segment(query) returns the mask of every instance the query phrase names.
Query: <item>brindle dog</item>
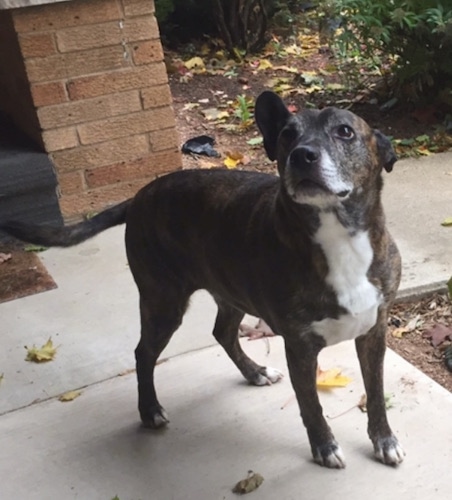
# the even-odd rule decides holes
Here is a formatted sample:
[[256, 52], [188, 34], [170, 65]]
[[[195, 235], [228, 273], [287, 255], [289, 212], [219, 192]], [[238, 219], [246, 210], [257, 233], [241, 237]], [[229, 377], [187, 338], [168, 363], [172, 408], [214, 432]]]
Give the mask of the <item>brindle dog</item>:
[[39, 227], [18, 223], [2, 223], [3, 230], [21, 239], [49, 246], [69, 246], [77, 244], [114, 225], [126, 223], [126, 245], [129, 264], [140, 293], [141, 337], [136, 352], [140, 415], [144, 426], [158, 428], [168, 424], [168, 416], [158, 401], [154, 385], [154, 368], [160, 354], [181, 322], [191, 295], [197, 289], [208, 289], [219, 307], [213, 334], [246, 379], [254, 385], [270, 384], [282, 378], [278, 370], [258, 365], [243, 352], [238, 340], [238, 328], [245, 312], [260, 317], [284, 339], [289, 372], [308, 434], [314, 460], [325, 467], [345, 467], [344, 457], [323, 415], [316, 389], [317, 354], [325, 346], [349, 339], [355, 340], [367, 394], [368, 430], [377, 458], [389, 465], [401, 463], [404, 454], [387, 421], [383, 385], [383, 365], [388, 309], [396, 294], [401, 268], [399, 253], [386, 227], [381, 200], [382, 170], [391, 171], [396, 158], [389, 140], [351, 112], [332, 108], [320, 111], [306, 110], [296, 115], [291, 114], [278, 96], [265, 91], [257, 100], [255, 114], [269, 159], [277, 161], [279, 176], [240, 171], [213, 170], [176, 172], [151, 182], [134, 197], [82, 223], [62, 228]]

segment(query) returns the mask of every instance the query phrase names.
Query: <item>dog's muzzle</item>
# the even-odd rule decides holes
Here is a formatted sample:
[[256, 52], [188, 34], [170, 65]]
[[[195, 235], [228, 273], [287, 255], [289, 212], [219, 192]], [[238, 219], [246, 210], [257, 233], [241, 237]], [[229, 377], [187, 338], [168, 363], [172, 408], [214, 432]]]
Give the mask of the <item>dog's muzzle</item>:
[[315, 145], [308, 144], [304, 144], [293, 149], [289, 156], [287, 165], [289, 170], [290, 184], [293, 190], [301, 194], [308, 196], [331, 195], [341, 198], [345, 198], [349, 195], [351, 191], [346, 184], [339, 179], [339, 173], [333, 162], [327, 153]]

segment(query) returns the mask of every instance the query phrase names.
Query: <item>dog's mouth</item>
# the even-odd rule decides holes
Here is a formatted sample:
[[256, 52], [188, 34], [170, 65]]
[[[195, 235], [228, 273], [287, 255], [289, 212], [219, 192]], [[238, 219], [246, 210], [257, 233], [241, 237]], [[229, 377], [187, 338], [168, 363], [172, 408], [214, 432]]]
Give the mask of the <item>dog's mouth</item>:
[[295, 187], [294, 191], [297, 196], [302, 196], [303, 198], [330, 197], [338, 198], [342, 200], [346, 199], [350, 195], [350, 190], [346, 189], [336, 192], [329, 187], [323, 183], [317, 180], [313, 180], [312, 178], [305, 178], [298, 181], [294, 187]]

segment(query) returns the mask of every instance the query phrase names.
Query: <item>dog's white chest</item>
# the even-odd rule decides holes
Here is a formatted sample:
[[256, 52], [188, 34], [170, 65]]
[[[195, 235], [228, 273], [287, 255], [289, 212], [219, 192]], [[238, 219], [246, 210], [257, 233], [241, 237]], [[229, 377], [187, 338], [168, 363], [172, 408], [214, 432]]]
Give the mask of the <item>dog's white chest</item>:
[[315, 240], [321, 247], [327, 260], [329, 270], [326, 280], [336, 293], [339, 305], [345, 308], [348, 312], [335, 319], [328, 318], [312, 323], [313, 330], [323, 337], [328, 345], [355, 338], [368, 332], [371, 327], [376, 323], [378, 307], [380, 303], [380, 295], [377, 289], [366, 277], [373, 258], [373, 252], [367, 232], [359, 232], [351, 236], [338, 220], [335, 214], [330, 212], [322, 212], [320, 216], [321, 224], [319, 229], [315, 236]]

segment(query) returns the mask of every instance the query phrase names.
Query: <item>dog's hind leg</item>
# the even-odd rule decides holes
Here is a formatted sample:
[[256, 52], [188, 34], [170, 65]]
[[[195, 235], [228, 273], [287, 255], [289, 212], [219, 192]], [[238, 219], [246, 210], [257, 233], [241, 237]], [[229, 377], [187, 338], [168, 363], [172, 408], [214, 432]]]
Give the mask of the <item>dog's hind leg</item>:
[[271, 367], [260, 366], [248, 357], [242, 349], [238, 337], [238, 331], [240, 323], [244, 316], [243, 312], [216, 298], [218, 308], [218, 312], [213, 333], [214, 337], [225, 350], [228, 355], [243, 375], [251, 384], [259, 386], [268, 385], [279, 381], [283, 376], [281, 372]]
[[144, 427], [153, 428], [162, 428], [169, 422], [167, 414], [158, 401], [154, 383], [154, 370], [159, 356], [168, 343], [172, 335], [182, 322], [182, 318], [188, 303], [189, 295], [176, 299], [165, 296], [159, 301], [156, 293], [145, 296], [141, 292], [140, 301], [141, 329], [141, 338], [135, 351], [139, 401], [138, 405], [141, 419]]

